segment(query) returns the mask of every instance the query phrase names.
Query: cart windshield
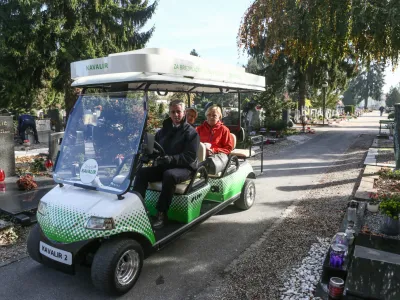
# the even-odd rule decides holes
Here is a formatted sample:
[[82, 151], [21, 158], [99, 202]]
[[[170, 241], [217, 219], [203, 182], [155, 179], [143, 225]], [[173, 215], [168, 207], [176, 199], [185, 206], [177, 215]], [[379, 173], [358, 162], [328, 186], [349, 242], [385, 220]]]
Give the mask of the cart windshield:
[[53, 177], [57, 183], [70, 184], [96, 190], [117, 194], [125, 192], [129, 186], [132, 167], [139, 148], [146, 117], [143, 92], [126, 92], [122, 93], [91, 94], [80, 96], [70, 116], [61, 146], [60, 152]]

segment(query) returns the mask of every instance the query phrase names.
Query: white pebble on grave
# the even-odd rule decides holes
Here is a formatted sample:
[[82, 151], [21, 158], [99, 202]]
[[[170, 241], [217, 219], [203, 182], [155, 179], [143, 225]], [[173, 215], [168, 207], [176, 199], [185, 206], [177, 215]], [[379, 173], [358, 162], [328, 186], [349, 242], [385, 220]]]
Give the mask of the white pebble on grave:
[[301, 264], [298, 268], [292, 268], [290, 275], [284, 282], [283, 287], [278, 290], [282, 293], [280, 299], [304, 299], [311, 299], [316, 286], [322, 273], [322, 267], [325, 254], [328, 250], [330, 245], [330, 238], [317, 238], [318, 242], [311, 245], [310, 249], [306, 257], [302, 259]]

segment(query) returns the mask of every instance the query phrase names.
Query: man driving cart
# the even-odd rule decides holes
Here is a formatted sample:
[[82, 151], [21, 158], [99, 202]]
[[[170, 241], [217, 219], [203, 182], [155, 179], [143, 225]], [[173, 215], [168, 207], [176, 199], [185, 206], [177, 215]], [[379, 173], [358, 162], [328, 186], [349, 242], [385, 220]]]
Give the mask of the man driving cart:
[[185, 115], [185, 104], [180, 100], [170, 101], [169, 108], [169, 118], [164, 121], [162, 129], [158, 131], [155, 137], [155, 141], [161, 145], [166, 155], [157, 158], [153, 166], [140, 169], [136, 176], [133, 189], [139, 193], [144, 198], [149, 182], [153, 182], [162, 181], [162, 189], [156, 207], [158, 212], [156, 216], [156, 220], [153, 224], [154, 229], [159, 229], [163, 227], [167, 217], [167, 213], [176, 189], [176, 185], [191, 178], [192, 173], [197, 167], [197, 153], [199, 146], [199, 137], [196, 131], [191, 125], [186, 122]]

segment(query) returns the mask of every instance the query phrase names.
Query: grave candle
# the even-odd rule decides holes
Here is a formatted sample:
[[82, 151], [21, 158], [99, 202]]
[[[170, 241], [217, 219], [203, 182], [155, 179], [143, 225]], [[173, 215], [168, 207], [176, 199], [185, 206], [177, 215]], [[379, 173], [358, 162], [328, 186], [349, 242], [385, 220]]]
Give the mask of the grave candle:
[[0, 182], [3, 182], [5, 179], [5, 173], [3, 169], [0, 169]]

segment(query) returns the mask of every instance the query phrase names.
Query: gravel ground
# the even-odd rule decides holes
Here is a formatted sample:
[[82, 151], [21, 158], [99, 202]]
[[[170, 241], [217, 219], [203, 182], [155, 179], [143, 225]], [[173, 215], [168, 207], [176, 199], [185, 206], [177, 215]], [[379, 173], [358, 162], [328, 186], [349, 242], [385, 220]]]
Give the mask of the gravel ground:
[[348, 160], [349, 164], [333, 164], [314, 189], [309, 190], [299, 202], [289, 207], [278, 221], [262, 235], [260, 239], [251, 246], [226, 268], [222, 278], [214, 280], [205, 291], [206, 296], [194, 298], [199, 299], [264, 299], [271, 300], [281, 298], [284, 287], [284, 282], [293, 275], [311, 249], [312, 244], [319, 242], [317, 237], [330, 238], [335, 234], [346, 210], [346, 205], [355, 191], [355, 184], [359, 183], [362, 166], [362, 162], [373, 139], [373, 135], [360, 135], [342, 157], [338, 158]]
[[393, 140], [385, 139], [378, 139], [376, 140], [378, 145], [378, 146], [384, 148], [384, 147], [389, 148], [393, 148]]
[[[26, 243], [31, 226], [23, 227], [19, 225], [14, 225], [14, 230], [18, 237], [17, 241], [13, 244], [8, 246], [0, 246], [0, 267], [21, 259], [27, 256]], [[2, 219], [7, 219], [7, 217], [0, 217]]]
[[367, 210], [366, 210], [364, 219], [364, 223], [373, 234], [379, 234], [379, 235], [384, 237], [389, 238], [400, 240], [400, 235], [393, 236], [389, 236], [384, 234], [380, 231], [381, 226], [383, 222], [383, 215], [379, 213], [372, 213]]
[[316, 300], [321, 298], [313, 297], [313, 293], [322, 273], [324, 258], [330, 246], [330, 239], [328, 238], [322, 239], [318, 237], [318, 242], [311, 245], [311, 248], [308, 254], [302, 261], [301, 265], [297, 269], [293, 268], [290, 277], [283, 283], [284, 287], [280, 289], [282, 300], [286, 300], [295, 299], [295, 300], [302, 299], [306, 300], [312, 298]]
[[380, 150], [379, 149], [378, 154], [376, 157], [376, 162], [380, 164], [395, 164], [394, 151], [392, 150]]

